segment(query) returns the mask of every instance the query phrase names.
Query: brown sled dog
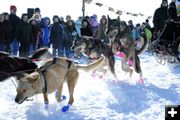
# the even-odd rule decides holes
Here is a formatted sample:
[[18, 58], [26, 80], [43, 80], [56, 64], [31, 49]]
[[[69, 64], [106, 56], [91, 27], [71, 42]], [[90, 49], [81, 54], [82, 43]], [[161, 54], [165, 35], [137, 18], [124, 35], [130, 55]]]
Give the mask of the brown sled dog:
[[19, 83], [17, 89], [17, 94], [15, 100], [15, 102], [19, 104], [23, 103], [26, 99], [35, 95], [36, 94], [38, 94], [43, 93], [44, 97], [44, 102], [46, 103], [49, 101], [48, 98], [47, 94], [51, 93], [57, 90], [57, 94], [56, 98], [59, 103], [61, 100], [61, 95], [63, 86], [63, 82], [67, 81], [69, 93], [69, 100], [68, 105], [72, 105], [74, 101], [73, 95], [75, 86], [76, 85], [79, 74], [78, 70], [81, 69], [87, 72], [95, 69], [104, 62], [104, 56], [102, 56], [102, 57], [93, 63], [89, 65], [83, 66], [78, 65], [74, 63], [70, 60], [65, 58], [54, 58], [47, 60], [44, 65], [37, 70], [37, 71], [30, 74], [25, 75], [25, 77], [21, 78], [19, 81]]
[[123, 60], [122, 61], [122, 70], [130, 73], [130, 77], [132, 75], [133, 71], [127, 63], [129, 58], [130, 59], [133, 61], [133, 67], [136, 72], [140, 74], [140, 79], [142, 79], [142, 72], [140, 64], [140, 60], [138, 56], [141, 53], [146, 49], [148, 45], [148, 41], [144, 33], [142, 36], [144, 41], [144, 43], [143, 45], [138, 51], [135, 47], [134, 41], [133, 40], [131, 36], [131, 32], [125, 21], [120, 21], [120, 20], [119, 16], [117, 19], [110, 19], [108, 15], [108, 22], [107, 35], [110, 37], [111, 41], [113, 47], [115, 43], [119, 43], [118, 44], [123, 52], [125, 53], [125, 56]]

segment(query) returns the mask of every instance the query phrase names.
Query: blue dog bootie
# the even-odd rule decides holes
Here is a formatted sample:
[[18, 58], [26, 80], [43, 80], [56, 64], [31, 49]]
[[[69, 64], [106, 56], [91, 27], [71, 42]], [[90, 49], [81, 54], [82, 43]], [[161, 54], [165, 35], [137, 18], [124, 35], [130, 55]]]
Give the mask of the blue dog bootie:
[[69, 104], [65, 106], [60, 110], [63, 112], [65, 112], [69, 110], [70, 106], [70, 104]]

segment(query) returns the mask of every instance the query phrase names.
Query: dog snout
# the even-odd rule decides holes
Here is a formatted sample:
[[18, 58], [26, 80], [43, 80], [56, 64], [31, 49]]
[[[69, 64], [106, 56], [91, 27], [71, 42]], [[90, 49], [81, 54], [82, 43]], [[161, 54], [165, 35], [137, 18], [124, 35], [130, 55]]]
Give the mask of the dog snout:
[[19, 102], [19, 98], [16, 97], [15, 100], [16, 104], [17, 103]]

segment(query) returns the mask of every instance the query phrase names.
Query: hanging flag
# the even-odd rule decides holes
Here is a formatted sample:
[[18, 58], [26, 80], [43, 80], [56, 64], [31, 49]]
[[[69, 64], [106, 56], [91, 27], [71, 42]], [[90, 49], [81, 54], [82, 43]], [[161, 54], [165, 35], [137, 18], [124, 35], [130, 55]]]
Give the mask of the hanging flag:
[[86, 2], [84, 3], [90, 4], [92, 4], [90, 3], [94, 0], [83, 0]]
[[100, 3], [95, 3], [97, 6], [102, 7], [104, 5]]
[[135, 13], [135, 14], [132, 15], [136, 17], [139, 15]]
[[120, 10], [119, 9], [116, 13], [116, 14], [121, 15], [122, 15], [123, 12]]
[[110, 7], [107, 9], [112, 12], [115, 12], [114, 8]]
[[152, 16], [148, 16], [147, 19], [152, 19]]
[[[84, 0], [85, 3], [90, 4], [92, 3], [98, 6], [99, 7], [103, 7], [101, 6], [108, 8], [109, 11], [113, 12], [118, 15], [120, 16], [121, 15], [124, 13], [126, 13], [128, 15], [135, 16], [135, 17], [139, 16], [144, 17], [145, 15], [141, 13], [137, 14], [138, 13], [133, 13], [125, 11], [118, 10], [108, 6], [109, 5], [105, 5], [101, 3], [96, 2], [96, 3], [92, 1], [94, 0]], [[151, 19], [152, 17], [153, 16], [148, 16], [147, 19]]]
[[139, 14], [140, 16], [144, 16], [144, 14], [140, 13]]

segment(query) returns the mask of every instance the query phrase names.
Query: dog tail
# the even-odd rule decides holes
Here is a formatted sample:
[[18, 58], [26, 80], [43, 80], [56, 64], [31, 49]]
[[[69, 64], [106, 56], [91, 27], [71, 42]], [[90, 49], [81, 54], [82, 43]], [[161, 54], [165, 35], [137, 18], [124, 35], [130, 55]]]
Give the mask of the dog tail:
[[39, 49], [36, 51], [30, 56], [28, 57], [32, 60], [34, 60], [42, 58], [52, 58], [52, 56], [48, 49], [49, 48], [43, 48]]
[[83, 71], [88, 72], [92, 71], [96, 69], [101, 65], [102, 65], [105, 60], [105, 56], [103, 54], [98, 60], [88, 65], [80, 65], [76, 64], [77, 69], [81, 69], [80, 70], [82, 69]]
[[144, 41], [144, 43], [140, 50], [137, 50], [137, 53], [138, 55], [144, 52], [148, 45], [148, 40], [145, 34], [143, 34], [142, 37]]

